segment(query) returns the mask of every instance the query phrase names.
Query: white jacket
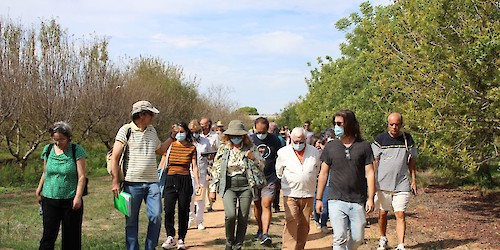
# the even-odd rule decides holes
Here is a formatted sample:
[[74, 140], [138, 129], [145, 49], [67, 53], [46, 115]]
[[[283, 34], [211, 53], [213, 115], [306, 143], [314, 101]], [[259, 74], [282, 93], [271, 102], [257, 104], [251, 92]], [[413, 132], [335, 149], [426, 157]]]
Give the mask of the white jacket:
[[288, 145], [277, 151], [278, 156], [276, 162], [276, 171], [277, 175], [281, 180], [281, 187], [283, 191], [283, 195], [296, 198], [301, 198], [314, 197], [316, 189], [317, 179], [320, 169], [321, 164], [320, 157], [320, 151], [313, 146], [306, 144], [305, 151], [303, 157], [303, 163], [301, 164], [292, 147], [292, 145]]

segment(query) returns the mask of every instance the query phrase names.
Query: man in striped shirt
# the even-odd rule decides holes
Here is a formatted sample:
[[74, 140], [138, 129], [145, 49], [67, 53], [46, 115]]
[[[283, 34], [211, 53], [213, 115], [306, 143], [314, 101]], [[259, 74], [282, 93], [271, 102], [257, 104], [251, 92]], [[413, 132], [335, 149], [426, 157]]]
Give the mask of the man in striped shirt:
[[[124, 150], [125, 143], [128, 143], [128, 149], [124, 161], [126, 171], [123, 191], [132, 195], [132, 205], [129, 217], [126, 217], [126, 249], [139, 249], [138, 234], [138, 225], [139, 211], [143, 199], [147, 205], [147, 215], [149, 222], [147, 234], [145, 242], [145, 249], [155, 249], [158, 244], [159, 236], [161, 225], [161, 198], [157, 170], [156, 155], [162, 155], [165, 153], [175, 137], [171, 134], [169, 138], [162, 143], [158, 137], [156, 130], [152, 125], [153, 117], [160, 112], [149, 101], [139, 101], [134, 103], [131, 112], [132, 122], [124, 125], [118, 131], [113, 148], [113, 152], [111, 161], [112, 167], [112, 173], [119, 173], [119, 168], [118, 163]], [[117, 174], [112, 174], [112, 191], [116, 198], [120, 191], [120, 185]], [[130, 130], [130, 135], [128, 139], [127, 135]]]

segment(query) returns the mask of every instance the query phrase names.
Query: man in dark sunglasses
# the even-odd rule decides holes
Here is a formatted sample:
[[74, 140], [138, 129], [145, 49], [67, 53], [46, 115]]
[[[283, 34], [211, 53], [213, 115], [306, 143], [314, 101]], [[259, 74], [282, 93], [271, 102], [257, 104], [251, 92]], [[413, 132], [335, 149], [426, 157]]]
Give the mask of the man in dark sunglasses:
[[342, 110], [336, 113], [332, 122], [334, 126], [334, 132], [337, 138], [326, 145], [321, 156], [322, 165], [318, 179], [318, 188], [316, 196], [316, 211], [322, 214], [324, 207], [322, 200], [323, 194], [329, 176], [328, 204], [329, 214], [334, 235], [333, 246], [334, 249], [357, 249], [364, 241], [364, 230], [366, 223], [365, 212], [372, 213], [374, 206], [375, 180], [373, 166], [374, 159], [371, 147], [369, 142], [362, 139], [359, 124], [353, 112], [349, 110]]

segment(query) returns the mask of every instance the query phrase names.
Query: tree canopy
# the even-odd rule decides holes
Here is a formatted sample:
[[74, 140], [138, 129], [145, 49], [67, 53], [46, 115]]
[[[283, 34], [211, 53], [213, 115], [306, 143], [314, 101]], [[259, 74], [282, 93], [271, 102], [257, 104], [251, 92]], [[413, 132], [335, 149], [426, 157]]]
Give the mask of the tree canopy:
[[342, 56], [335, 60], [328, 56], [317, 58], [318, 66], [311, 70], [311, 75], [307, 80], [308, 94], [293, 107], [300, 120], [310, 119], [316, 129], [330, 127], [333, 113], [341, 109], [350, 109], [355, 112], [365, 137], [370, 140], [377, 134], [386, 130], [386, 117], [391, 112], [401, 112], [405, 118], [405, 130], [414, 134], [421, 152], [420, 167], [430, 167], [438, 169], [454, 179], [462, 181], [470, 180], [486, 186], [492, 186], [490, 168], [498, 166], [500, 121], [499, 111], [500, 99], [499, 76], [500, 58], [498, 54], [500, 50], [500, 8], [493, 1], [451, 0], [424, 1], [406, 0], [382, 7], [373, 7], [368, 2], [361, 4], [360, 11], [338, 21], [335, 28], [346, 32], [346, 42], [340, 46]]

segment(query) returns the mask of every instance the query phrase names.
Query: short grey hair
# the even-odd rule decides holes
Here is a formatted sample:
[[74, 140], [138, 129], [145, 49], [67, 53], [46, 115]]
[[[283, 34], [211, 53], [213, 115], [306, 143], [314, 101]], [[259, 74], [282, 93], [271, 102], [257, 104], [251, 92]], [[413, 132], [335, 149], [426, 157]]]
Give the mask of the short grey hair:
[[293, 138], [301, 137], [301, 136], [305, 139], [307, 138], [306, 134], [306, 130], [304, 128], [300, 127], [296, 127], [291, 131], [290, 136]]
[[48, 132], [50, 133], [50, 136], [52, 136], [56, 133], [60, 133], [62, 134], [70, 140], [71, 140], [72, 134], [72, 129], [70, 125], [67, 122], [61, 121], [57, 122], [56, 122], [49, 128]]

